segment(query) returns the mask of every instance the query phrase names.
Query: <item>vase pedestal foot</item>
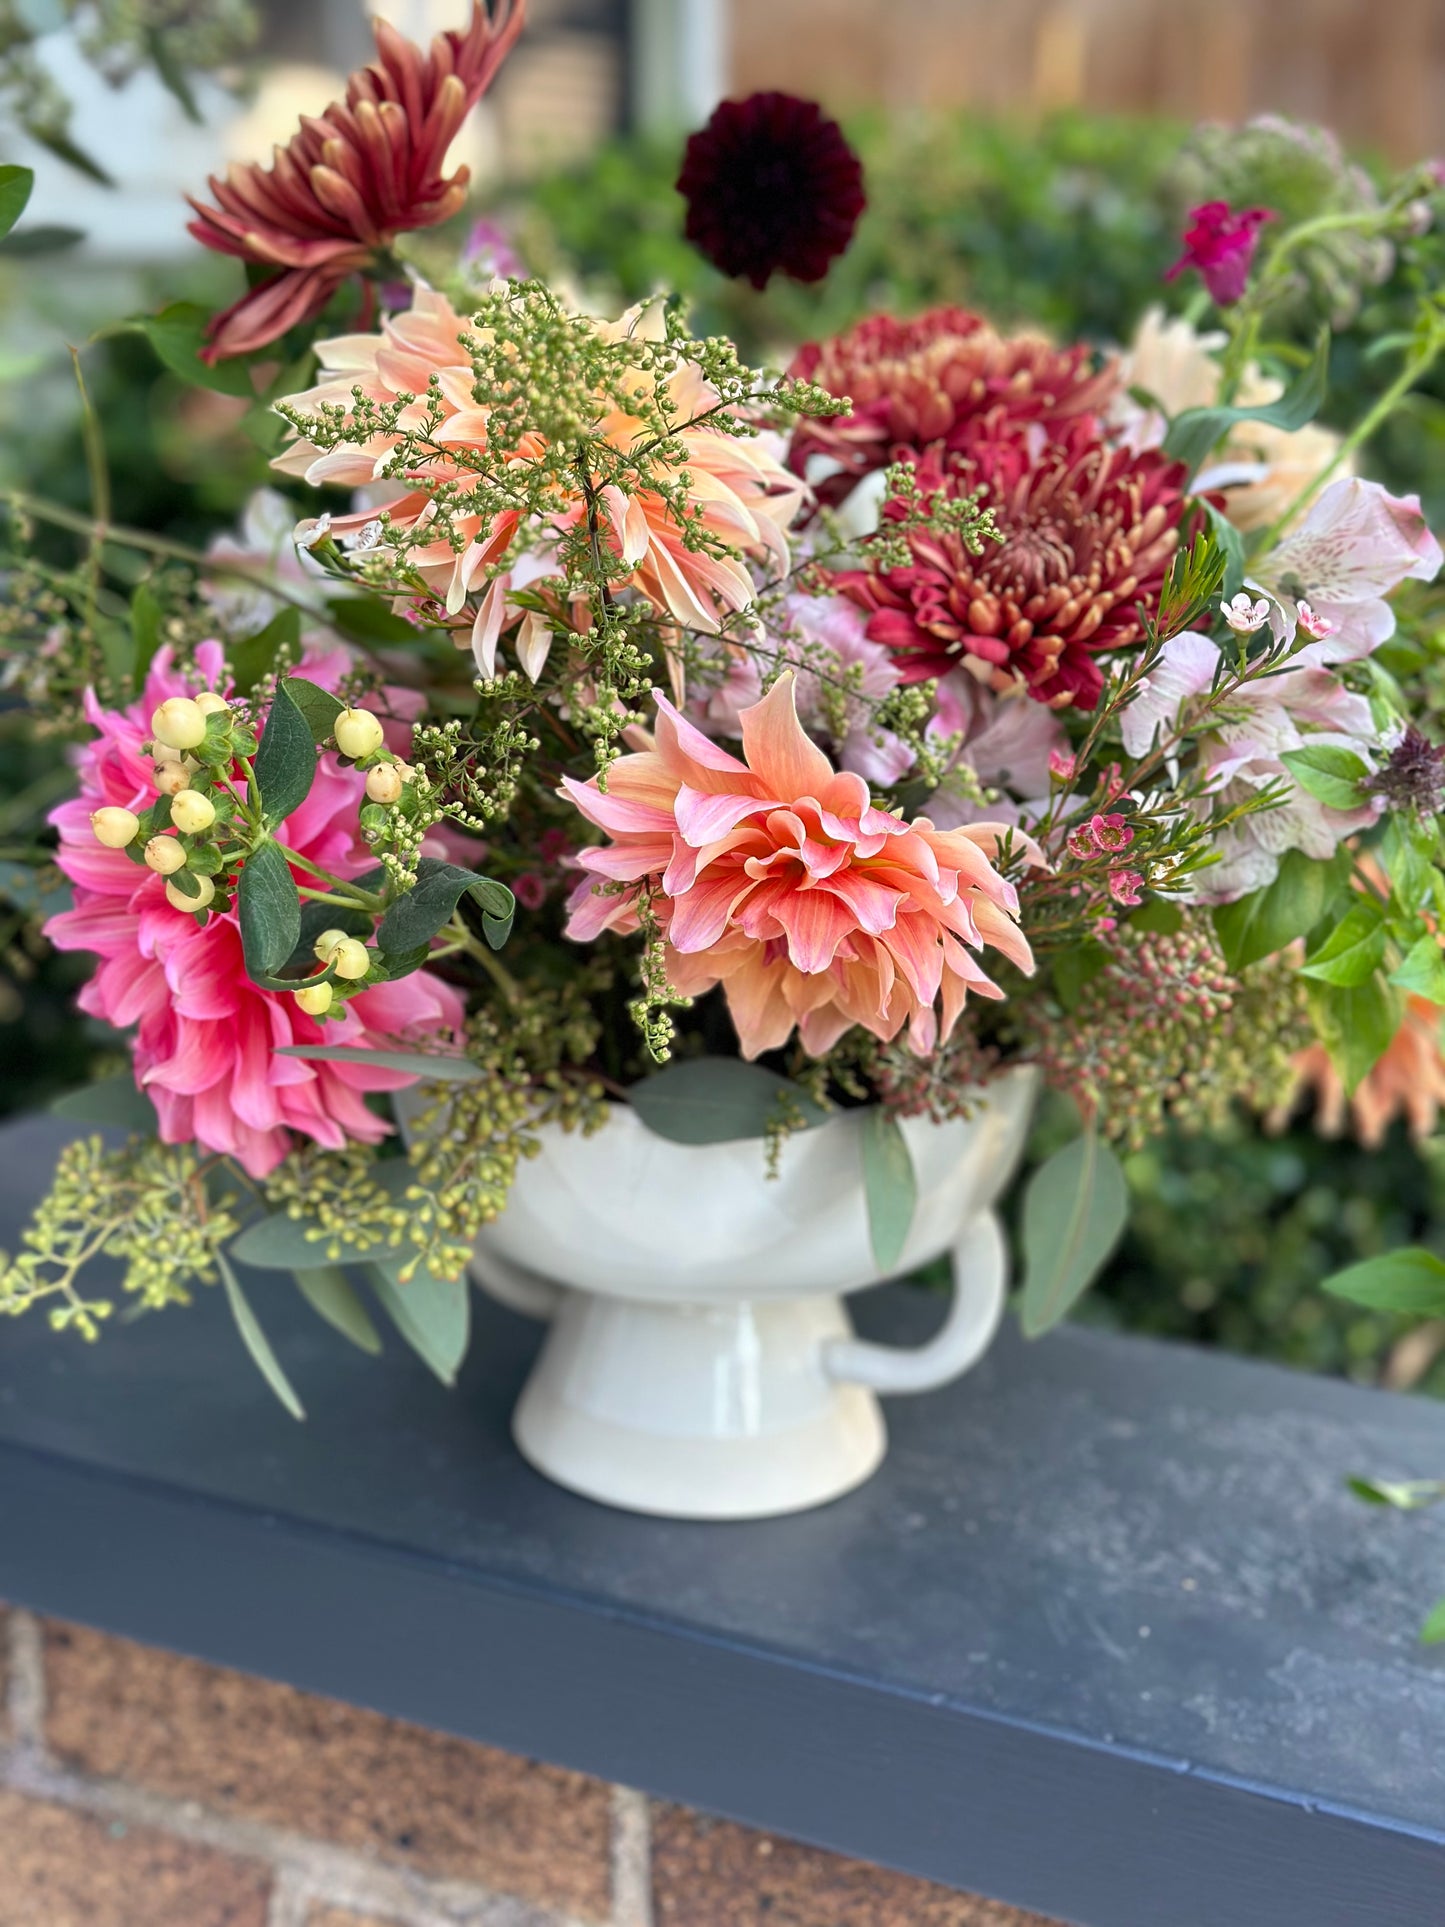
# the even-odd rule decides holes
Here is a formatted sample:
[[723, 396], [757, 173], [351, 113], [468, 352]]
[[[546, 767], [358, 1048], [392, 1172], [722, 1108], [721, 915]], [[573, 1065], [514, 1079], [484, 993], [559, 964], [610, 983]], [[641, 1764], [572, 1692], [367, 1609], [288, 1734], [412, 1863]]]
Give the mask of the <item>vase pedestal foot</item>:
[[784, 1514], [822, 1504], [858, 1486], [876, 1470], [886, 1451], [886, 1431], [877, 1398], [863, 1386], [835, 1382], [824, 1364], [828, 1344], [851, 1337], [851, 1324], [838, 1298], [741, 1301], [715, 1305], [638, 1301], [566, 1290], [559, 1295], [544, 1346], [513, 1417], [514, 1440], [527, 1460], [553, 1481], [602, 1503], [660, 1516], [720, 1520]]

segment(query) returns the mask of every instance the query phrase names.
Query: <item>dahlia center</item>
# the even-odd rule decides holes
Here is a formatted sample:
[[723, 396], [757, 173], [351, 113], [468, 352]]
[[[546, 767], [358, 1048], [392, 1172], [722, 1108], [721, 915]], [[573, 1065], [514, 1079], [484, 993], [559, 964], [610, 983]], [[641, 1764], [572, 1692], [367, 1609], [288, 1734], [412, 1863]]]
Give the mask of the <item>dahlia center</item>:
[[1054, 528], [1045, 523], [1006, 530], [1004, 543], [988, 556], [989, 574], [997, 581], [1007, 581], [1028, 597], [1042, 594], [1052, 587], [1067, 583], [1073, 571], [1074, 557], [1072, 545]]

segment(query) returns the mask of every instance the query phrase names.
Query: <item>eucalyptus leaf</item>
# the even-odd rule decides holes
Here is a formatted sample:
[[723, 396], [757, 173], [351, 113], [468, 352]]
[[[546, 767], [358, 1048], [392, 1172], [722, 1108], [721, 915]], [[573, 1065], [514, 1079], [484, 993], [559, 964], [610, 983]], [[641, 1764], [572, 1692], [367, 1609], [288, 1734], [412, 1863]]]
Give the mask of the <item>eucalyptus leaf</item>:
[[294, 1273], [296, 1285], [318, 1314], [364, 1352], [377, 1356], [382, 1350], [382, 1341], [373, 1321], [345, 1273], [339, 1266], [327, 1265], [322, 1267], [299, 1269]]
[[111, 188], [116, 186], [115, 179], [61, 129], [31, 126], [27, 131], [30, 137], [58, 159], [103, 186]]
[[1034, 1172], [1023, 1195], [1022, 1242], [1026, 1267], [1019, 1312], [1026, 1337], [1039, 1337], [1059, 1322], [1093, 1281], [1113, 1251], [1128, 1219], [1128, 1194], [1122, 1170], [1112, 1149], [1091, 1129], [1066, 1144]]
[[23, 213], [33, 191], [34, 171], [19, 164], [0, 165], [0, 236], [8, 236]]
[[290, 678], [279, 680], [253, 764], [259, 802], [266, 820], [273, 826], [288, 817], [308, 796], [317, 769], [317, 751], [310, 724], [292, 695]]
[[1215, 929], [1227, 962], [1236, 972], [1286, 948], [1293, 941], [1308, 934], [1324, 916], [1337, 886], [1334, 872], [1330, 864], [1311, 859], [1296, 849], [1285, 853], [1275, 879], [1263, 889], [1214, 910]]
[[0, 256], [10, 259], [34, 259], [66, 251], [81, 244], [87, 238], [84, 230], [56, 223], [45, 223], [27, 227], [10, 232], [0, 239]]
[[224, 1253], [216, 1252], [216, 1261], [234, 1320], [248, 1351], [275, 1395], [294, 1419], [304, 1420], [305, 1412], [295, 1391], [280, 1364]]
[[63, 1118], [83, 1123], [120, 1128], [152, 1135], [158, 1131], [158, 1119], [154, 1106], [143, 1090], [138, 1087], [132, 1074], [126, 1072], [74, 1088], [56, 1097], [49, 1106], [51, 1113]]
[[[250, 1223], [231, 1244], [230, 1251], [235, 1260], [255, 1269], [300, 1272], [338, 1263], [352, 1263], [376, 1257], [375, 1244], [362, 1245], [341, 1234], [335, 1238], [322, 1234], [314, 1219], [293, 1219], [285, 1211], [269, 1214]], [[400, 1203], [413, 1180], [412, 1166], [405, 1158], [383, 1160], [373, 1168], [373, 1179]]]
[[470, 1285], [465, 1275], [455, 1280], [440, 1279], [420, 1266], [408, 1283], [399, 1283], [393, 1269], [373, 1264], [367, 1267], [367, 1279], [378, 1300], [402, 1337], [443, 1383], [451, 1387], [467, 1350], [470, 1334]]
[[762, 1138], [779, 1122], [784, 1107], [797, 1110], [807, 1129], [825, 1122], [827, 1114], [795, 1083], [762, 1066], [736, 1058], [702, 1057], [675, 1061], [629, 1087], [628, 1098], [646, 1128], [662, 1138], [685, 1144], [704, 1144]]
[[417, 867], [418, 883], [389, 908], [377, 931], [377, 943], [383, 954], [408, 952], [429, 941], [450, 919], [460, 899], [470, 894], [477, 902], [484, 916], [509, 922], [515, 903], [507, 887], [465, 868], [435, 859], [423, 859]]
[[1218, 405], [1186, 409], [1172, 419], [1164, 444], [1164, 453], [1185, 463], [1191, 475], [1200, 469], [1215, 446], [1237, 425], [1247, 422], [1258, 422], [1291, 431], [1300, 429], [1316, 418], [1328, 391], [1330, 331], [1326, 326], [1320, 330], [1313, 359], [1281, 398], [1271, 403], [1248, 407]]
[[907, 1141], [897, 1120], [877, 1105], [865, 1112], [860, 1143], [871, 1248], [877, 1268], [887, 1276], [897, 1267], [914, 1217], [917, 1201], [917, 1176]]
[[1445, 1261], [1421, 1247], [1407, 1247], [1350, 1266], [1325, 1279], [1322, 1288], [1330, 1294], [1378, 1311], [1406, 1313], [1423, 1317], [1445, 1317]]
[[484, 1074], [473, 1061], [465, 1057], [340, 1045], [306, 1045], [280, 1046], [275, 1055], [314, 1061], [360, 1064], [382, 1069], [408, 1073], [432, 1082], [471, 1082], [480, 1080]]
[[247, 973], [256, 981], [272, 978], [291, 957], [299, 939], [301, 911], [299, 895], [284, 854], [274, 841], [266, 840], [251, 853], [241, 870], [237, 890], [237, 908]]

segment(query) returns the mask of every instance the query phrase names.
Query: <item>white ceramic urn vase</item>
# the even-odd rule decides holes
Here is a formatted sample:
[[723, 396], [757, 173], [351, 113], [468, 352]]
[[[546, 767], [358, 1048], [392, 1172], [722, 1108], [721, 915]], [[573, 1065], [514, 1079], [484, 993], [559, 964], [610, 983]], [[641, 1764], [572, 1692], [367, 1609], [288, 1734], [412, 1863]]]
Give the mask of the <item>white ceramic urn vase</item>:
[[655, 1515], [721, 1520], [781, 1514], [825, 1503], [867, 1480], [885, 1456], [886, 1429], [877, 1394], [929, 1391], [967, 1372], [991, 1343], [1004, 1308], [1009, 1260], [994, 1207], [1021, 1155], [1035, 1096], [1034, 1072], [1014, 1069], [987, 1086], [968, 1120], [902, 1122], [918, 1179], [918, 1202], [897, 1273], [952, 1253], [953, 1298], [937, 1336], [914, 1350], [858, 1340], [843, 1303], [845, 1294], [882, 1282], [871, 1249], [862, 1173], [860, 1113], [842, 1113], [784, 1142], [778, 1176], [767, 1178], [761, 1140], [690, 1146], [658, 1137], [625, 1105], [591, 1138], [546, 1128], [540, 1156], [523, 1163], [506, 1209], [477, 1242], [473, 1279], [506, 1305], [546, 1320], [550, 1329], [514, 1414], [514, 1437], [525, 1458], [552, 1480], [600, 1502]]

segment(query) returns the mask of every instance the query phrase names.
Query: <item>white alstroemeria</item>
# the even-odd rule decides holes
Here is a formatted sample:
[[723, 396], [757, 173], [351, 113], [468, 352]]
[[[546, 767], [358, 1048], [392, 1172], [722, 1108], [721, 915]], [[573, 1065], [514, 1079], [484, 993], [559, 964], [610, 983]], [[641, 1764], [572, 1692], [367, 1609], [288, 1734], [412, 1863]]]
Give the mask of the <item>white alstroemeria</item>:
[[[1319, 666], [1367, 657], [1394, 633], [1395, 616], [1385, 598], [1406, 579], [1433, 580], [1445, 556], [1428, 526], [1417, 497], [1394, 498], [1380, 483], [1349, 477], [1328, 486], [1299, 525], [1273, 551], [1257, 559], [1252, 586], [1270, 594], [1278, 606], [1271, 623], [1277, 638], [1294, 637], [1299, 629], [1317, 639], [1321, 621], [1333, 626], [1324, 636], [1309, 643], [1296, 658]], [[1310, 628], [1300, 622], [1301, 605], [1309, 611]]]

